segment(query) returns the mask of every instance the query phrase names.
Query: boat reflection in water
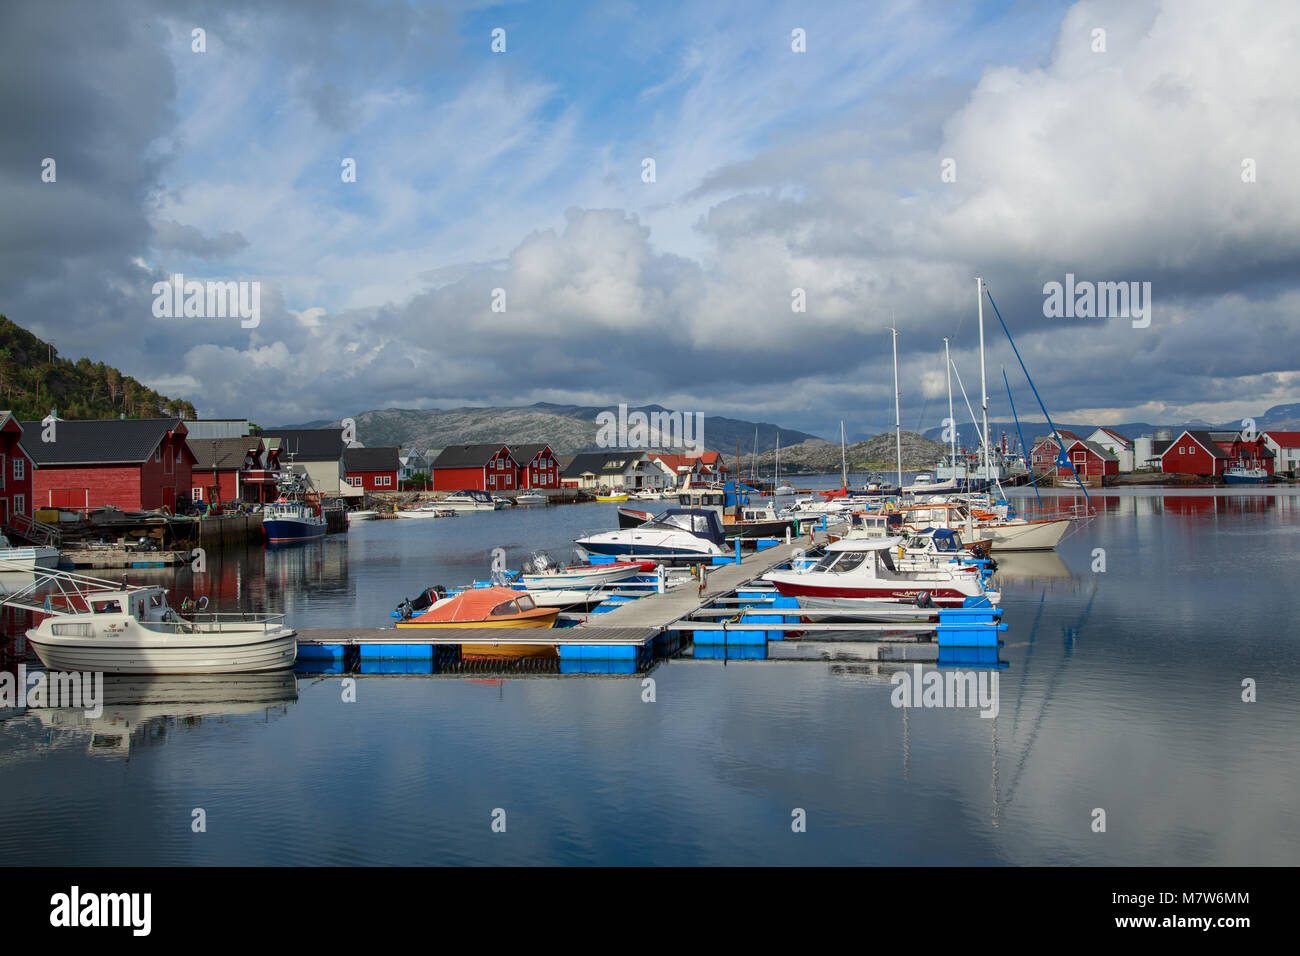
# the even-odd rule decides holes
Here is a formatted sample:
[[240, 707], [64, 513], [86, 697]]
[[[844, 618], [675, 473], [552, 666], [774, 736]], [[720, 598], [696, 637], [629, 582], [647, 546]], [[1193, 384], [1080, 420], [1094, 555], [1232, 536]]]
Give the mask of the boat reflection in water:
[[1000, 584], [1012, 582], [1019, 584], [1070, 580], [1075, 576], [1056, 551], [1038, 551], [1036, 552], [1000, 552], [995, 555], [998, 561], [997, 578]]
[[90, 754], [129, 757], [133, 746], [163, 744], [175, 728], [192, 729], [214, 719], [256, 717], [266, 720], [283, 716], [298, 697], [296, 677], [292, 671], [236, 675], [192, 675], [159, 677], [123, 675], [104, 675], [102, 713], [91, 718], [82, 707], [27, 707], [24, 715], [14, 715], [17, 720], [34, 718], [49, 731], [47, 747], [66, 746], [68, 740], [57, 740], [57, 736], [84, 737]]

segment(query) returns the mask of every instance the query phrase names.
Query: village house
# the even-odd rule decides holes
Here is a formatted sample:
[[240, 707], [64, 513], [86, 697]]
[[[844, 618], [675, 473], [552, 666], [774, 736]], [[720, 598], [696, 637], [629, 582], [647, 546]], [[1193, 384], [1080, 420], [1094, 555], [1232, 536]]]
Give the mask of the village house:
[[1286, 431], [1270, 430], [1262, 433], [1265, 447], [1274, 453], [1273, 475], [1287, 475], [1293, 478], [1300, 474], [1300, 431]]
[[[33, 484], [34, 462], [23, 446], [24, 428], [7, 410], [0, 412], [0, 526], [7, 528], [17, 519], [30, 518], [34, 510]], [[39, 442], [39, 432], [34, 436]]]
[[1229, 467], [1263, 467], [1268, 474], [1273, 474], [1274, 454], [1261, 433], [1248, 442], [1240, 430], [1183, 430], [1164, 450], [1161, 456], [1161, 470], [1166, 473], [1210, 477], [1224, 474]]
[[343, 494], [344, 480], [343, 454], [345, 446], [340, 428], [321, 429], [270, 429], [259, 432], [269, 448], [276, 451], [281, 468], [287, 472], [300, 465], [314, 491], [325, 497], [339, 497]]
[[517, 485], [519, 489], [539, 489], [546, 490], [559, 488], [561, 472], [556, 457], [548, 444], [544, 443], [511, 445], [509, 451], [518, 464]]
[[1120, 469], [1118, 457], [1106, 448], [1094, 442], [1086, 440], [1067, 430], [1059, 430], [1060, 440], [1064, 443], [1065, 453], [1063, 459], [1061, 448], [1055, 435], [1036, 438], [1030, 456], [1032, 470], [1039, 475], [1053, 475], [1058, 478], [1072, 478], [1077, 474], [1080, 479], [1103, 479], [1107, 476], [1117, 475]]
[[259, 436], [196, 439], [191, 435], [186, 438], [195, 458], [191, 479], [191, 499], [196, 502], [202, 501], [211, 507], [234, 502], [265, 503], [276, 500], [279, 477], [278, 450], [268, 451], [265, 440]]
[[420, 452], [413, 449], [408, 449], [404, 451], [399, 450], [399, 462], [398, 481], [399, 485], [411, 481], [417, 475], [429, 475], [431, 459], [427, 452]]
[[396, 447], [380, 447], [374, 448], [353, 446], [345, 449], [343, 455], [345, 482], [343, 493], [345, 497], [361, 496], [370, 491], [396, 491], [401, 465]]
[[561, 475], [561, 480], [564, 486], [595, 492], [601, 489], [632, 491], [660, 487], [658, 482], [662, 473], [658, 466], [653, 464], [646, 453], [633, 450], [622, 450], [578, 454]]
[[1134, 472], [1136, 466], [1134, 442], [1108, 427], [1099, 427], [1085, 439], [1115, 456], [1118, 462], [1118, 471], [1122, 473]]
[[190, 500], [192, 492], [192, 471], [196, 458], [187, 441], [188, 430], [182, 419], [113, 419], [103, 420], [55, 422], [54, 441], [43, 441], [42, 422], [22, 422], [25, 439], [22, 445], [36, 465], [32, 492], [36, 508], [66, 508], [89, 509], [112, 505], [123, 510], [175, 510], [179, 499]]
[[465, 489], [489, 491], [515, 491], [518, 486], [519, 464], [504, 443], [447, 446], [441, 451], [431, 464], [433, 490], [454, 492]]

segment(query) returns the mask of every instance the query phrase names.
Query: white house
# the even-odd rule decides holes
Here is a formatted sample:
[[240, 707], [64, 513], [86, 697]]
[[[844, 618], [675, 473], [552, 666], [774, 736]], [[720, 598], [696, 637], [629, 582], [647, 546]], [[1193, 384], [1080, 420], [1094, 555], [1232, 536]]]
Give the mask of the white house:
[[1084, 439], [1105, 449], [1117, 458], [1120, 472], [1132, 472], [1135, 468], [1135, 451], [1133, 442], [1117, 432], [1107, 427], [1099, 427]]
[[1300, 474], [1300, 432], [1270, 430], [1261, 433], [1266, 447], [1274, 453], [1273, 474]]

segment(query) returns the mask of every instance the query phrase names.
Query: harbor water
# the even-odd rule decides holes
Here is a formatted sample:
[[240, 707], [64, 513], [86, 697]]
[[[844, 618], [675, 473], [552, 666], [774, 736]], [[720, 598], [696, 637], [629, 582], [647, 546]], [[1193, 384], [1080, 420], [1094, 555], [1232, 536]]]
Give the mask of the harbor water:
[[[0, 860], [7, 864], [816, 864], [1300, 864], [1300, 766], [1293, 749], [1300, 718], [1300, 667], [1295, 646], [1300, 608], [1300, 496], [1265, 491], [1154, 490], [1093, 494], [1100, 514], [1072, 532], [1055, 552], [997, 555], [1005, 621], [995, 717], [975, 707], [899, 707], [893, 668], [865, 662], [667, 659], [636, 675], [491, 674], [357, 675], [351, 693], [343, 675], [278, 677], [233, 691], [161, 680], [136, 703], [89, 718], [77, 710], [0, 709]], [[397, 601], [433, 584], [461, 584], [487, 576], [493, 548], [504, 548], [512, 569], [538, 547], [565, 558], [577, 533], [614, 527], [616, 504], [601, 503], [463, 515], [447, 519], [369, 521], [319, 542], [208, 554], [206, 571], [155, 569], [128, 572], [127, 580], [174, 586], [173, 600], [207, 594], [215, 609], [283, 610], [297, 629], [386, 625]], [[38, 666], [9, 615], [0, 667]]]

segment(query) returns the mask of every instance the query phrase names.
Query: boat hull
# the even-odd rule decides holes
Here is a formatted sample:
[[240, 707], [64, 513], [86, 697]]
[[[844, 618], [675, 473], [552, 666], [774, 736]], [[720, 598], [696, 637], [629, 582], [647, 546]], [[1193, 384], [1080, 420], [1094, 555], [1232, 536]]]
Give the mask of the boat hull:
[[61, 671], [93, 671], [115, 674], [167, 675], [255, 673], [293, 668], [297, 653], [296, 633], [290, 629], [243, 638], [232, 638], [229, 632], [188, 635], [148, 635], [132, 640], [110, 637], [81, 639], [55, 638], [35, 627], [28, 631], [28, 641], [46, 668]]
[[553, 574], [523, 574], [521, 580], [529, 591], [557, 589], [576, 589], [596, 587], [628, 579], [641, 573], [643, 569], [639, 563], [630, 563], [625, 566], [599, 566], [579, 572], [560, 571]]
[[842, 608], [849, 609], [858, 607], [863, 600], [913, 603], [921, 593], [927, 593], [936, 604], [943, 606], [961, 607], [966, 598], [976, 596], [947, 585], [910, 585], [894, 583], [882, 583], [874, 585], [834, 585], [789, 581], [769, 576], [780, 595], [797, 598], [801, 607]]
[[464, 621], [449, 621], [421, 622], [417, 620], [400, 621], [396, 624], [396, 628], [449, 629], [543, 629], [552, 628], [559, 613], [558, 609], [539, 608], [502, 620]]
[[670, 546], [662, 546], [648, 543], [613, 541], [600, 541], [580, 540], [576, 543], [591, 554], [618, 556], [627, 555], [640, 555], [675, 558], [706, 558], [725, 553], [720, 550], [707, 550]]
[[0, 572], [15, 571], [30, 571], [39, 568], [51, 569], [57, 566], [60, 555], [59, 550], [53, 547], [42, 546], [38, 547], [14, 548], [0, 549]]
[[326, 532], [326, 525], [324, 520], [274, 518], [263, 520], [263, 528], [269, 542], [277, 544], [305, 541], [323, 537]]
[[983, 526], [977, 526], [971, 535], [982, 539], [991, 537], [995, 550], [1002, 551], [1052, 550], [1057, 546], [1070, 526], [1070, 520], [1053, 520], [1020, 524]]

